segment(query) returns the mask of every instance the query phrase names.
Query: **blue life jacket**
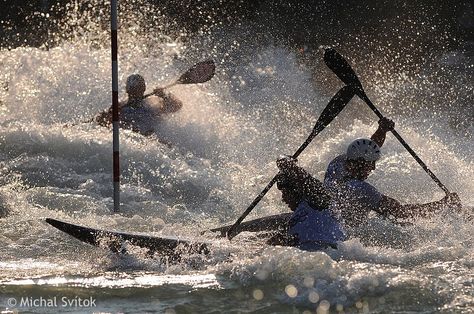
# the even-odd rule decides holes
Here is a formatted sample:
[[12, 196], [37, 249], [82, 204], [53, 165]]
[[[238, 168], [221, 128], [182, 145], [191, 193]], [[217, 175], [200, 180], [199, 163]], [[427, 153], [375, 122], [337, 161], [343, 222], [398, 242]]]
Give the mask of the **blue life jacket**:
[[296, 240], [296, 246], [301, 249], [313, 251], [314, 250], [319, 250], [330, 247], [337, 248], [337, 242], [344, 241], [348, 238], [341, 222], [329, 209], [313, 209], [306, 201], [302, 201], [294, 212], [289, 222], [289, 234], [295, 236]]

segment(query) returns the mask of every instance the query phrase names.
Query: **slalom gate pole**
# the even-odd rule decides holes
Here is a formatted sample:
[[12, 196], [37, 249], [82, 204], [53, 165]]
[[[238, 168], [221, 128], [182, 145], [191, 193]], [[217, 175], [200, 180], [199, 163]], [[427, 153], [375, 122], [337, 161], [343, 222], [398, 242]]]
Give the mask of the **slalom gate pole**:
[[118, 51], [117, 28], [117, 9], [118, 5], [117, 0], [111, 0], [111, 47], [112, 69], [112, 112], [113, 134], [113, 184], [114, 192], [113, 196], [114, 202], [114, 212], [118, 212], [120, 208], [120, 175], [119, 152], [119, 122], [118, 89], [118, 63], [117, 59]]

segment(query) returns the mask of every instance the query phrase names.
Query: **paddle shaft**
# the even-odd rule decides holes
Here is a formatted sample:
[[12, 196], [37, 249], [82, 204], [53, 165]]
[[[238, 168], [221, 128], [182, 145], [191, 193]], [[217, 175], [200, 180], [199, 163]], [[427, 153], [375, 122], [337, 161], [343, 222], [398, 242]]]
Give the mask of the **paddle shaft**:
[[[405, 141], [398, 133], [394, 128], [391, 132], [418, 163], [425, 171], [437, 184], [446, 194], [451, 194], [447, 188], [436, 176], [418, 156]], [[357, 94], [381, 120], [384, 117], [371, 101], [362, 89], [363, 88], [359, 87], [357, 93]]]
[[[177, 80], [176, 82], [169, 84], [161, 88], [161, 89], [165, 89], [170, 88], [178, 84], [179, 83]], [[150, 92], [152, 93], [145, 94], [143, 97], [143, 99], [148, 97], [154, 95], [154, 92]]]

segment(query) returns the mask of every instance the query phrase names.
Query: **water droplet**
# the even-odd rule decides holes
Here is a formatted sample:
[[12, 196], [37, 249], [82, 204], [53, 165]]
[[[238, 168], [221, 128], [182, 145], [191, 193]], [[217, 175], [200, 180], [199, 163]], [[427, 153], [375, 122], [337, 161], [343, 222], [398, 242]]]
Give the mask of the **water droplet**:
[[298, 291], [296, 287], [290, 284], [285, 287], [285, 291], [287, 295], [291, 298], [293, 298], [297, 296], [298, 295]]
[[253, 292], [253, 295], [254, 299], [259, 301], [263, 299], [264, 295], [263, 291], [259, 289], [255, 289]]
[[328, 313], [329, 311], [330, 305], [329, 301], [325, 300], [322, 300], [319, 305], [316, 311], [319, 314]]
[[309, 301], [313, 303], [317, 303], [319, 301], [319, 297], [320, 298], [318, 293], [314, 291], [311, 291], [308, 296]]

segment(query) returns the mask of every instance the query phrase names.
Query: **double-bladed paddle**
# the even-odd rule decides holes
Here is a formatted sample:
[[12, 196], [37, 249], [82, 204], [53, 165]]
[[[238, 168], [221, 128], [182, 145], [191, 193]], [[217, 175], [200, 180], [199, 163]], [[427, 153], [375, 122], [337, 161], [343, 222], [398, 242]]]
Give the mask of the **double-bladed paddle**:
[[[345, 84], [353, 87], [356, 93], [370, 108], [381, 120], [384, 117], [370, 100], [366, 94], [358, 77], [355, 72], [346, 60], [333, 48], [325, 49], [324, 60], [326, 64]], [[426, 165], [417, 155], [398, 133], [398, 132], [392, 129], [392, 133], [419, 164], [447, 195], [449, 191]]]
[[[213, 60], [208, 60], [197, 63], [183, 74], [174, 82], [163, 87], [161, 89], [169, 88], [178, 84], [192, 84], [203, 83], [208, 81], [214, 76], [215, 72], [215, 64]], [[153, 92], [144, 95], [143, 98], [149, 97], [154, 94]]]
[[[345, 86], [338, 91], [338, 92], [330, 101], [319, 117], [311, 133], [303, 144], [299, 148], [292, 157], [296, 159], [310, 143], [314, 138], [317, 135], [339, 114], [356, 93], [352, 86]], [[230, 228], [227, 232], [227, 236], [229, 240], [231, 239], [239, 233], [237, 229], [239, 225], [277, 181], [278, 174], [276, 175], [255, 199], [246, 210]]]

